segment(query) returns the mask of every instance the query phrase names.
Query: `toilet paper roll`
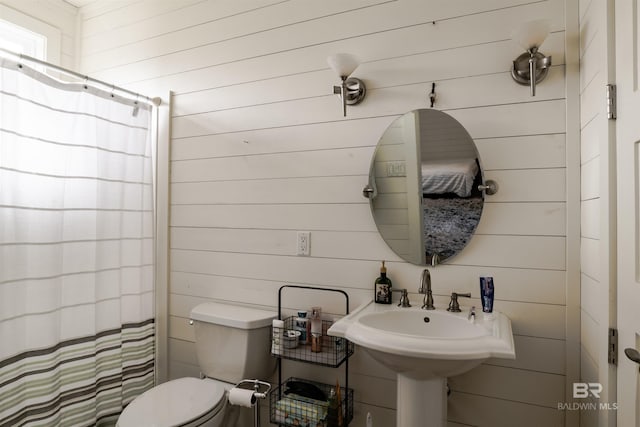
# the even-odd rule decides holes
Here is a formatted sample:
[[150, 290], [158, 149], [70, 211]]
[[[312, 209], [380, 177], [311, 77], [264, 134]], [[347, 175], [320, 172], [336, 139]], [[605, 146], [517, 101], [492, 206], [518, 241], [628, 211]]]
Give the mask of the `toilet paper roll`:
[[230, 390], [229, 395], [229, 401], [231, 404], [246, 407], [252, 407], [256, 400], [253, 390], [243, 389], [235, 387]]

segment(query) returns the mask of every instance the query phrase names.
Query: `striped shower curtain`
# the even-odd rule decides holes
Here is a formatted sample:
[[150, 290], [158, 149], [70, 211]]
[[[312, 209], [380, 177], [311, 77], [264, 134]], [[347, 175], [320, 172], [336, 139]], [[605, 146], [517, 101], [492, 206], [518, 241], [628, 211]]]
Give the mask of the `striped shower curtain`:
[[154, 384], [154, 222], [150, 111], [146, 106], [137, 106], [96, 89], [66, 84], [8, 60], [0, 60], [0, 426], [77, 426], [112, 425], [125, 404]]

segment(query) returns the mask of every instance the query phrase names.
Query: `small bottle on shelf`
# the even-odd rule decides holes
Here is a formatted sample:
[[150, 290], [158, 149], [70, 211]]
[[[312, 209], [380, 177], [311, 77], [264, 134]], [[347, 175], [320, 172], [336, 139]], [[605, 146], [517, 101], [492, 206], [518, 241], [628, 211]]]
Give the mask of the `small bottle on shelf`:
[[311, 334], [322, 334], [322, 312], [321, 307], [311, 307]]
[[272, 351], [271, 349], [272, 354], [277, 355], [282, 354], [283, 344], [284, 322], [283, 320], [275, 319], [272, 322]]
[[294, 330], [300, 331], [299, 340], [301, 344], [305, 344], [310, 342], [310, 337], [308, 333], [309, 325], [309, 320], [307, 317], [307, 311], [301, 310], [297, 312], [297, 316], [294, 321]]
[[321, 307], [314, 306], [311, 310], [311, 316], [310, 321], [311, 325], [310, 329], [312, 342], [311, 343], [312, 346], [311, 351], [314, 352], [322, 352], [322, 326], [321, 311]]

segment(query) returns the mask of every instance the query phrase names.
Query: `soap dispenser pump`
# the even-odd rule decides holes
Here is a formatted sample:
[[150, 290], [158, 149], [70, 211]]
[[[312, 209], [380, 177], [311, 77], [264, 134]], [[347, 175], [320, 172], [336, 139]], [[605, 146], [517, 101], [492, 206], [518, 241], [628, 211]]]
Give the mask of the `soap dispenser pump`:
[[392, 289], [391, 291], [392, 284], [391, 280], [387, 276], [387, 269], [385, 265], [385, 261], [382, 261], [382, 265], [380, 269], [380, 276], [375, 280], [374, 289], [375, 292], [374, 299], [376, 303], [385, 304], [392, 304]]

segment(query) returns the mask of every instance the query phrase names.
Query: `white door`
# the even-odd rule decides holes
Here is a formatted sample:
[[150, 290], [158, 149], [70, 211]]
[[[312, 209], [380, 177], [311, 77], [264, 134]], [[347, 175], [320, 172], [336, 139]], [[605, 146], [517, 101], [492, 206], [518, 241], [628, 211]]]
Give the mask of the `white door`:
[[636, 0], [616, 0], [615, 5], [616, 49], [616, 81], [618, 92], [618, 108], [616, 128], [617, 172], [617, 260], [617, 286], [619, 346], [621, 350], [618, 356], [619, 362], [617, 380], [617, 425], [623, 427], [640, 426], [639, 399], [639, 365], [628, 358], [622, 350], [626, 349], [640, 351], [640, 228], [640, 37], [640, 10]]

